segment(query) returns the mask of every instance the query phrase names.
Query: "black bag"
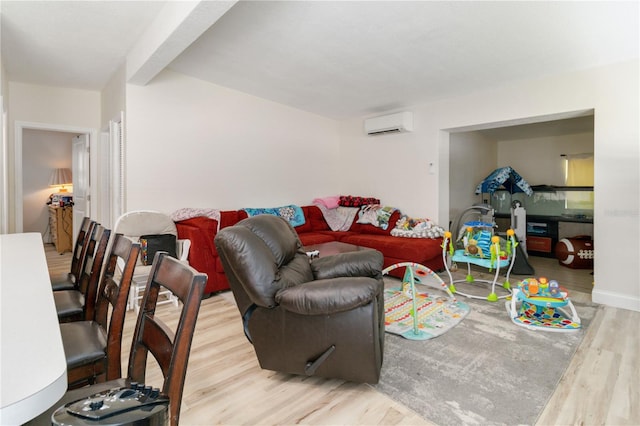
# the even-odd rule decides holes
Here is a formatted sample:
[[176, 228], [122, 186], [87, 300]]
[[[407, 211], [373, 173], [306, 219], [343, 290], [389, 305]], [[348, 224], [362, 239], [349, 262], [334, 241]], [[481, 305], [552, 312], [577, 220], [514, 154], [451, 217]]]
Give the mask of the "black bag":
[[160, 251], [167, 252], [172, 257], [177, 258], [176, 247], [177, 239], [175, 235], [169, 234], [157, 234], [153, 235], [144, 235], [139, 238], [140, 246], [140, 260], [143, 265], [152, 265], [156, 252]]

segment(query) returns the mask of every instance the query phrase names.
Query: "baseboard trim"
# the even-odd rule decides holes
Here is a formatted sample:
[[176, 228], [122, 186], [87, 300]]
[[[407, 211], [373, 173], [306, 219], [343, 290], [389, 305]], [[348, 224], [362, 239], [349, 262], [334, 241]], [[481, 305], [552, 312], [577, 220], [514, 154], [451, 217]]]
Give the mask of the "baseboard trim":
[[592, 292], [592, 301], [595, 303], [602, 304], [618, 308], [640, 312], [640, 298], [636, 298], [618, 293], [598, 290], [594, 288]]

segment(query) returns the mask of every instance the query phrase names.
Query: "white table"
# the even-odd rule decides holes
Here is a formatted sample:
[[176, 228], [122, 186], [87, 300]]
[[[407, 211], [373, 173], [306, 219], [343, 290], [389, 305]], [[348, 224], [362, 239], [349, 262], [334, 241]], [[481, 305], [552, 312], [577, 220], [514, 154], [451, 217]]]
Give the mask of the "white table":
[[0, 234], [0, 425], [21, 424], [37, 416], [49, 408], [59, 400], [67, 389], [66, 363], [41, 234], [37, 233]]

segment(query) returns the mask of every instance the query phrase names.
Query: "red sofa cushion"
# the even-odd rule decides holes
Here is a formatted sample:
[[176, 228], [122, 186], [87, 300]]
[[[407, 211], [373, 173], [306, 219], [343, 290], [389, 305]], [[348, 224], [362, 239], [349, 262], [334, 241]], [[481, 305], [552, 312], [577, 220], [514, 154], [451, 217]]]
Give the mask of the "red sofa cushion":
[[247, 213], [243, 210], [232, 210], [228, 211], [220, 211], [220, 229], [230, 226], [234, 225], [241, 220], [248, 217]]
[[301, 241], [304, 246], [323, 243], [327, 242], [336, 241], [336, 237], [328, 233], [317, 232], [308, 232], [306, 233], [298, 234]]
[[[311, 227], [311, 231], [315, 232], [322, 231], [331, 231], [321, 211], [317, 206], [313, 205], [311, 206], [302, 207], [305, 213], [305, 217], [307, 221]], [[296, 228], [296, 230], [299, 234], [301, 231]]]
[[401, 259], [411, 259], [412, 262], [420, 263], [435, 257], [441, 256], [442, 250], [441, 245], [443, 239], [415, 238], [391, 237], [379, 235], [371, 235], [351, 233], [345, 236], [339, 241], [351, 244], [377, 249], [383, 252], [386, 257], [391, 257]]

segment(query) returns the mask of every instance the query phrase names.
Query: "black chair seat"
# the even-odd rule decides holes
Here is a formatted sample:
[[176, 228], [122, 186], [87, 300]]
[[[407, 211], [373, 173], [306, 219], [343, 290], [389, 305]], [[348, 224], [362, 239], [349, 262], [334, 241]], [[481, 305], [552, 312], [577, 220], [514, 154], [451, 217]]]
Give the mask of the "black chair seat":
[[54, 300], [59, 320], [64, 320], [65, 318], [82, 316], [84, 308], [84, 297], [81, 292], [74, 290], [64, 290], [53, 292]]
[[73, 277], [73, 275], [67, 272], [55, 277], [51, 277], [52, 286], [52, 290], [55, 291], [71, 290], [75, 289], [75, 280]]
[[75, 243], [71, 264], [71, 268], [69, 272], [50, 277], [52, 284], [52, 290], [56, 291], [73, 289], [78, 290], [78, 278], [83, 270], [85, 265], [89, 246], [89, 241], [94, 228], [97, 224], [88, 217], [84, 217]]
[[80, 321], [78, 322], [64, 323], [60, 325], [61, 334], [67, 363], [67, 369], [69, 369], [88, 364], [93, 363], [102, 359], [106, 358], [107, 334], [103, 328], [97, 323], [93, 321]]

